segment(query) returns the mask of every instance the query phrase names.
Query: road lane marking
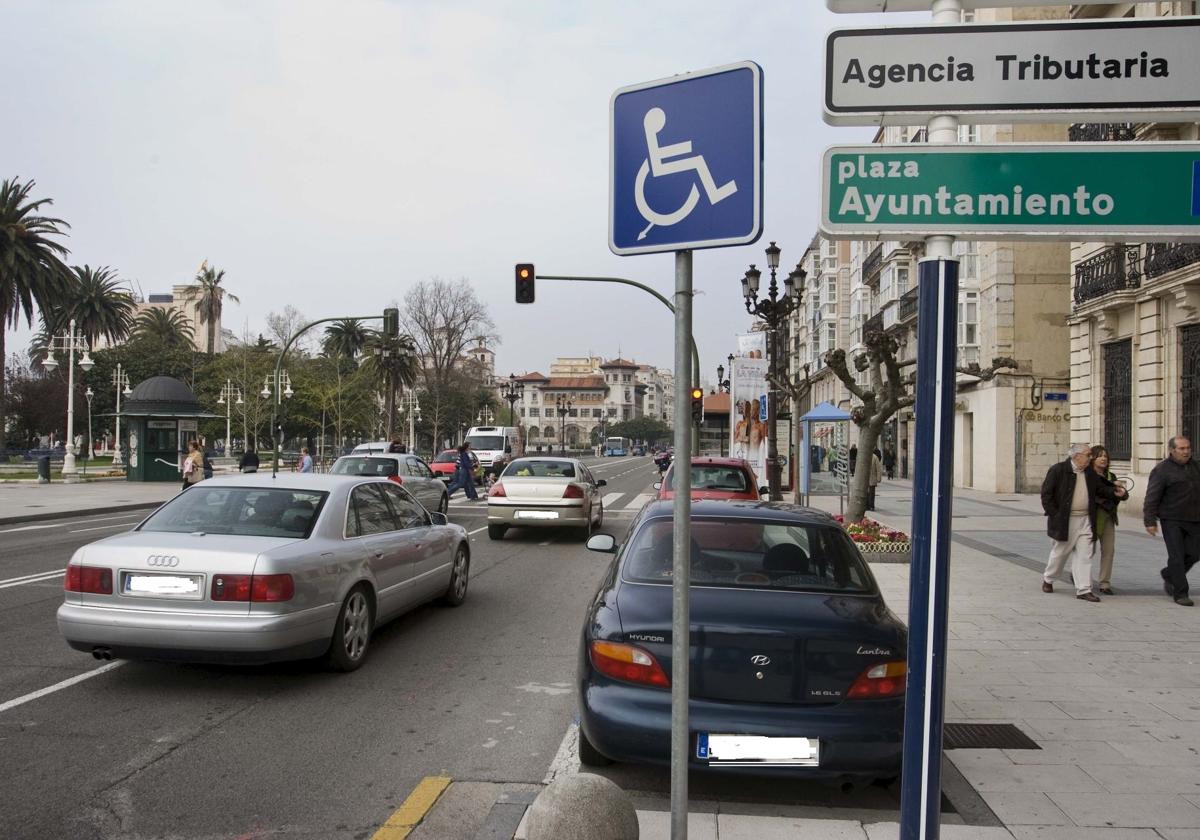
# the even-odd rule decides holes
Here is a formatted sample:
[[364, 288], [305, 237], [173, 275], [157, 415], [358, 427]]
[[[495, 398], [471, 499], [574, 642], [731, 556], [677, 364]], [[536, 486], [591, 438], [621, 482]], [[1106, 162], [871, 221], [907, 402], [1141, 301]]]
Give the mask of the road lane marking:
[[119, 523], [109, 525], [78, 529], [73, 529], [68, 533], [77, 533], [118, 528], [130, 529], [134, 523]]
[[0, 530], [0, 535], [27, 531], [66, 527], [70, 525], [101, 521], [110, 521], [114, 519], [131, 519], [142, 520], [148, 515], [144, 511], [139, 513], [118, 515], [65, 521], [43, 524], [28, 525]]
[[479, 533], [486, 530], [488, 526], [483, 526], [483, 527], [467, 532], [469, 536]]
[[603, 497], [602, 501], [603, 507], [608, 508], [614, 506], [616, 501], [627, 494], [623, 492], [610, 492]]
[[93, 670], [72, 677], [53, 685], [0, 704], [0, 713], [24, 704], [31, 701], [72, 686], [78, 683], [110, 671], [125, 664], [127, 660], [116, 660]]
[[24, 576], [23, 578], [17, 578], [0, 581], [0, 589], [8, 588], [23, 585], [49, 581], [65, 575], [65, 570], [61, 571], [41, 573], [37, 575]]
[[630, 509], [640, 510], [643, 505], [648, 501], [654, 498], [655, 494], [642, 493], [634, 497], [634, 499], [624, 507]]
[[452, 781], [451, 777], [441, 776], [428, 776], [423, 779], [401, 805], [373, 835], [372, 840], [404, 840], [427, 814]]

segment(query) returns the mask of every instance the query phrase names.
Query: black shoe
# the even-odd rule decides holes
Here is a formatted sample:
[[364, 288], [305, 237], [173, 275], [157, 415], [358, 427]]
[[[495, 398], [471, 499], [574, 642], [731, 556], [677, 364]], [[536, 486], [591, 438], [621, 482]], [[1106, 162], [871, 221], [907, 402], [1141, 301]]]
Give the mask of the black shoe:
[[1193, 600], [1186, 595], [1182, 595], [1174, 598], [1175, 603], [1180, 605], [1187, 606], [1193, 606], [1194, 604]]
[[1164, 590], [1167, 595], [1174, 598], [1175, 593], [1175, 589], [1173, 584], [1168, 579], [1164, 578], [1163, 583]]
[[1089, 592], [1077, 594], [1076, 598], [1080, 600], [1091, 602], [1099, 602], [1102, 600], [1093, 593]]
[[1111, 587], [1107, 586], [1100, 586], [1099, 589], [1100, 594], [1107, 596], [1112, 596], [1115, 594]]
[[1042, 591], [1045, 593], [1053, 593], [1053, 584], [1048, 582], [1042, 581]]

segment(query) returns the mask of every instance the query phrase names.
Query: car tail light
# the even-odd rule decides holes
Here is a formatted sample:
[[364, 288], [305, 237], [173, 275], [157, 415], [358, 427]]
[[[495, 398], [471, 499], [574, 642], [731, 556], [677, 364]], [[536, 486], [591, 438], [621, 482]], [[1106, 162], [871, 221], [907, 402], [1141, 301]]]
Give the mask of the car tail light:
[[63, 588], [67, 591], [96, 594], [111, 595], [113, 591], [112, 584], [112, 573], [109, 569], [71, 564], [67, 567]]
[[905, 693], [907, 668], [904, 660], [877, 664], [865, 670], [854, 682], [846, 695], [846, 699], [874, 699], [900, 696]]
[[621, 643], [597, 640], [591, 643], [590, 658], [594, 667], [603, 674], [627, 682], [664, 688], [670, 688], [670, 680], [653, 655], [635, 646]]
[[211, 597], [213, 601], [228, 601], [279, 602], [291, 600], [294, 594], [294, 583], [291, 574], [259, 575], [235, 575], [220, 574], [212, 576]]
[[563, 499], [584, 499], [584, 494], [583, 490], [578, 484], [568, 484], [562, 496]]
[[392, 475], [388, 477], [390, 481], [399, 484], [403, 484], [403, 480], [401, 476], [397, 475]]
[[497, 481], [488, 492], [488, 497], [506, 497], [506, 493], [503, 484]]

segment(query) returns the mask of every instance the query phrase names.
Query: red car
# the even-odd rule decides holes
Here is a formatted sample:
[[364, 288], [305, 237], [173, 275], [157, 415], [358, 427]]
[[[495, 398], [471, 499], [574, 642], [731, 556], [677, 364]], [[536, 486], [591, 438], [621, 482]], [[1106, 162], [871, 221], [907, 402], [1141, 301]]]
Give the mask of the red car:
[[[691, 479], [692, 499], [737, 500], [757, 500], [761, 498], [757, 479], [750, 465], [745, 459], [726, 457], [700, 456], [691, 459]], [[662, 482], [655, 484], [658, 499], [673, 499], [673, 477], [679, 462], [675, 461], [668, 469]]]
[[[456, 449], [448, 449], [436, 456], [430, 464], [430, 467], [434, 473], [448, 483], [453, 480], [458, 464], [459, 454]], [[475, 484], [482, 483], [482, 471], [477, 456], [472, 451], [471, 456]]]

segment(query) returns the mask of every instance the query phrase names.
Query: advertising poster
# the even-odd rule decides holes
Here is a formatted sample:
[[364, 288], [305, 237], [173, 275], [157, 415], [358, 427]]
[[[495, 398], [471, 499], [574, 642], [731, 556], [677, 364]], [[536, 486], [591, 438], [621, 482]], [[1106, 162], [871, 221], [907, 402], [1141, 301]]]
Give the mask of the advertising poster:
[[730, 378], [731, 402], [729, 451], [733, 457], [746, 458], [762, 484], [767, 480], [766, 463], [768, 448], [768, 425], [766, 421], [767, 363], [765, 359], [755, 358], [735, 357]]
[[766, 332], [752, 332], [745, 334], [737, 335], [737, 356], [752, 359], [766, 359]]

